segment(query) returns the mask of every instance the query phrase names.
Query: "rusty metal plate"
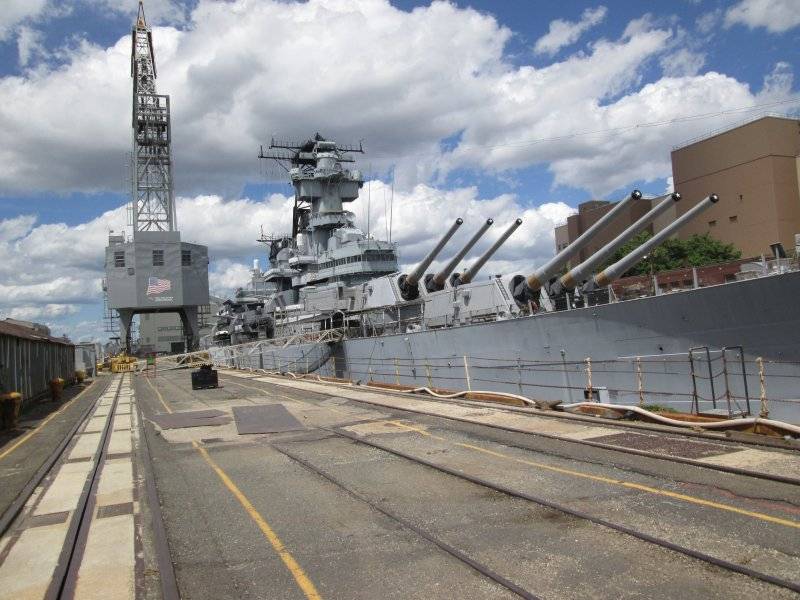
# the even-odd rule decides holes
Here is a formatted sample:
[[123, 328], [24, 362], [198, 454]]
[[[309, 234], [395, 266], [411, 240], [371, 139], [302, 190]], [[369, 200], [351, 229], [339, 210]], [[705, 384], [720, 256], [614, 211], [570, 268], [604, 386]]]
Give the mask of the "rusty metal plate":
[[730, 453], [738, 449], [727, 446], [703, 441], [672, 437], [626, 432], [591, 438], [591, 441], [639, 450], [693, 459]]

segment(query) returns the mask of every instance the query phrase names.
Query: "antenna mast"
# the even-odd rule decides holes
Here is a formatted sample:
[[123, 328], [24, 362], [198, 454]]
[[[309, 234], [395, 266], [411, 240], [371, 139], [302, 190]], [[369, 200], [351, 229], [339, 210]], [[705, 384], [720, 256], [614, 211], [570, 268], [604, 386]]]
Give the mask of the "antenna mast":
[[131, 74], [133, 81], [133, 103], [132, 126], [133, 132], [132, 223], [135, 237], [139, 231], [176, 231], [176, 223], [172, 174], [170, 100], [168, 95], [157, 94], [155, 82], [157, 75], [153, 48], [151, 28], [147, 25], [142, 1], [140, 0], [137, 20], [132, 29]]

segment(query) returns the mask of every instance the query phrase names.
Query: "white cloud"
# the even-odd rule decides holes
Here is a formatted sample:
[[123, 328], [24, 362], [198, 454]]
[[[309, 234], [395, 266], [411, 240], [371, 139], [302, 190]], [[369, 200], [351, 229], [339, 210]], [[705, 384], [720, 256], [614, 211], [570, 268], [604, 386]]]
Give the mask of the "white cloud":
[[660, 62], [663, 72], [666, 77], [674, 77], [693, 76], [698, 74], [705, 64], [705, 54], [701, 52], [693, 51], [687, 48], [680, 48], [675, 51], [661, 57]]
[[[180, 23], [186, 20], [187, 10], [184, 4], [178, 0], [146, 0], [144, 4], [145, 10], [145, 16], [148, 24]], [[94, 7], [101, 11], [109, 11], [118, 14], [134, 17], [138, 14], [138, 3], [134, 0], [73, 0]]]
[[596, 8], [588, 8], [584, 10], [579, 21], [570, 21], [558, 19], [550, 22], [548, 33], [537, 40], [534, 46], [534, 52], [538, 54], [554, 55], [561, 49], [576, 42], [585, 32], [603, 21], [607, 13], [607, 8], [603, 5]]
[[797, 0], [741, 0], [740, 2], [726, 11], [724, 21], [725, 26], [729, 27], [736, 24], [741, 24], [753, 29], [762, 27], [773, 33], [782, 33], [800, 25], [800, 7]]
[[28, 19], [35, 18], [46, 8], [47, 0], [4, 0], [2, 7], [0, 7], [0, 41], [6, 40], [17, 25]]
[[46, 56], [47, 53], [42, 43], [43, 39], [42, 32], [27, 26], [20, 26], [17, 31], [18, 62], [21, 67], [26, 67], [34, 58]]
[[717, 27], [723, 18], [722, 9], [716, 9], [702, 14], [696, 21], [696, 27], [699, 33], [706, 35], [711, 34], [713, 30]]
[[[394, 165], [398, 187], [407, 189], [462, 167], [486, 169], [498, 178], [530, 165], [547, 164], [560, 184], [586, 188], [596, 195], [639, 178], [640, 168], [660, 179], [669, 174], [668, 150], [672, 143], [719, 123], [696, 123], [650, 131], [647, 136], [577, 135], [585, 132], [635, 125], [649, 118], [660, 121], [754, 104], [758, 96], [734, 78], [695, 75], [703, 59], [697, 54], [676, 54], [672, 26], [647, 16], [630, 23], [620, 40], [597, 40], [588, 50], [541, 68], [509, 65], [502, 52], [511, 33], [488, 15], [441, 2], [406, 13], [381, 0], [316, 0], [300, 3], [201, 0], [184, 29], [156, 28], [154, 32], [161, 90], [172, 95], [176, 183], [181, 194], [218, 193], [228, 197], [238, 195], [244, 182], [258, 180], [257, 148], [274, 134], [303, 139], [315, 131], [347, 143], [364, 138], [368, 162], [381, 173]], [[0, 82], [0, 158], [0, 191], [66, 191], [123, 190], [130, 136], [129, 38], [125, 36], [108, 49], [83, 42], [65, 52], [71, 59], [60, 67], [41, 66], [22, 75], [0, 78]], [[626, 110], [632, 102], [645, 100], [642, 78], [650, 61], [663, 59], [667, 76], [648, 84], [659, 89], [685, 84], [702, 103], [660, 102], [656, 93], [640, 111]], [[570, 166], [597, 154], [591, 176]], [[642, 166], [634, 159], [620, 168], [618, 155], [628, 153], [649, 158]], [[442, 153], [441, 140], [456, 139], [455, 150]], [[269, 53], [252, 40], [270, 40]], [[543, 144], [530, 141], [563, 138]]]
[[[209, 273], [209, 285], [211, 295], [223, 298], [229, 298], [237, 289], [246, 287], [252, 278], [250, 266], [242, 263], [226, 259], [222, 259], [215, 263], [213, 269]], [[262, 264], [262, 269], [266, 269], [266, 265]]]
[[28, 305], [16, 306], [12, 308], [7, 312], [0, 313], [0, 318], [9, 318], [25, 320], [37, 320], [43, 318], [62, 317], [76, 314], [80, 308], [76, 305], [72, 304], [47, 304], [43, 305]]
[[[318, 0], [303, 4], [230, 2], [224, 4], [203, 0], [192, 15], [188, 30], [155, 29], [160, 89], [172, 94], [176, 180], [183, 193], [199, 190], [235, 195], [244, 181], [258, 177], [254, 150], [274, 133], [302, 138], [317, 130], [340, 141], [364, 140], [374, 167], [382, 169], [395, 162], [398, 186], [406, 188], [461, 166], [486, 168], [495, 173], [547, 162], [559, 182], [604, 193], [619, 177], [617, 150], [638, 142], [633, 137], [589, 136], [521, 147], [521, 142], [609, 128], [609, 123], [635, 125], [642, 115], [630, 111], [624, 120], [615, 116], [620, 104], [637, 95], [642, 70], [649, 60], [673, 52], [669, 28], [656, 29], [648, 16], [630, 24], [621, 40], [595, 42], [589, 54], [576, 55], [542, 68], [508, 66], [503, 59], [503, 47], [510, 34], [489, 16], [443, 3], [405, 13], [379, 0], [352, 2]], [[84, 43], [73, 51], [71, 63], [61, 68], [0, 80], [0, 128], [15, 141], [0, 146], [0, 189], [98, 190], [123, 188], [125, 154], [129, 149], [129, 41], [126, 36], [108, 50]], [[706, 89], [703, 106], [675, 103], [645, 108], [657, 121], [732, 106], [725, 96]], [[646, 156], [658, 145], [660, 177], [667, 176], [669, 141], [686, 137], [697, 124], [648, 136], [654, 142], [638, 149]], [[664, 58], [668, 75], [691, 75], [701, 60], [696, 54]], [[605, 157], [592, 172], [592, 181], [569, 168], [570, 160], [581, 159], [601, 146]], [[439, 159], [442, 138], [461, 137], [456, 149]], [[270, 53], [256, 51], [250, 39], [271, 39]], [[354, 60], [353, 38], [372, 50]], [[713, 83], [697, 77], [688, 84], [700, 89]], [[623, 173], [636, 179], [634, 160]], [[654, 83], [663, 87], [678, 83], [668, 78]], [[749, 105], [756, 96], [733, 95]], [[308, 94], [308, 79], [313, 72], [314, 94]], [[730, 87], [747, 87], [728, 77]], [[411, 44], [405, 32], [416, 31]], [[15, 118], [23, 110], [31, 119]], [[307, 35], [294, 35], [300, 25]], [[320, 68], [324, 64], [337, 64], [335, 69]]]

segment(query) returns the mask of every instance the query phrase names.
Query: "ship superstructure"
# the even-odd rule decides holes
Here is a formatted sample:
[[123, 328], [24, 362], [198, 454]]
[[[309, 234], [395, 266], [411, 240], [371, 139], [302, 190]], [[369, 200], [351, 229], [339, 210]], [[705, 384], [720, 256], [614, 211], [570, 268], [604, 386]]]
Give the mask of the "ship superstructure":
[[[464, 221], [457, 217], [418, 264], [406, 272], [398, 271], [395, 244], [370, 238], [354, 226], [354, 215], [343, 208], [357, 197], [364, 180], [356, 169], [348, 169], [350, 152], [362, 152], [363, 148], [343, 147], [318, 135], [301, 144], [274, 143], [260, 156], [285, 161], [295, 192], [291, 234], [261, 237], [269, 249], [269, 267], [264, 273], [254, 267], [252, 284], [224, 305], [214, 337], [207, 341], [215, 360], [236, 366], [300, 373], [321, 373], [393, 384], [447, 388], [474, 385], [470, 368], [480, 369], [484, 389], [536, 393], [538, 398], [566, 401], [579, 399], [584, 370], [589, 372], [589, 395], [603, 391], [611, 400], [624, 403], [641, 401], [629, 379], [642, 360], [664, 365], [647, 374], [649, 385], [670, 402], [677, 395], [699, 407], [705, 394], [707, 407], [715, 408], [720, 395], [698, 383], [697, 357], [702, 355], [705, 366], [722, 361], [726, 398], [744, 398], [750, 408], [750, 391], [759, 387], [756, 365], [771, 362], [771, 390], [791, 412], [797, 394], [791, 384], [800, 374], [800, 316], [765, 300], [766, 296], [791, 298], [800, 294], [800, 276], [795, 265], [780, 265], [729, 283], [621, 301], [614, 295], [614, 283], [656, 246], [721, 199], [712, 192], [664, 228], [644, 244], [611, 265], [605, 264], [613, 253], [682, 198], [678, 192], [646, 200], [636, 189], [574, 241], [529, 275], [479, 275], [485, 264], [521, 225], [521, 218], [507, 225], [484, 254], [471, 262], [467, 253], [493, 225], [492, 218], [482, 222], [470, 239], [438, 273], [428, 270]], [[643, 216], [582, 262], [574, 263], [576, 255], [633, 203], [646, 203]], [[598, 361], [606, 367], [592, 379], [585, 362]], [[737, 375], [728, 364], [742, 362]], [[671, 391], [690, 384], [694, 387], [680, 392]]]

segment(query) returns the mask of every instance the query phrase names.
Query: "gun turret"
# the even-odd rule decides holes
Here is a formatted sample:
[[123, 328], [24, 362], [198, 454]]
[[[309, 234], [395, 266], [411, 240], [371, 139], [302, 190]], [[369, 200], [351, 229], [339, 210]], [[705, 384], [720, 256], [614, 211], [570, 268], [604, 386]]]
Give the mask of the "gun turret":
[[579, 237], [531, 275], [526, 278], [517, 275], [512, 281], [511, 286], [512, 295], [519, 305], [524, 305], [536, 298], [537, 293], [545, 283], [563, 267], [569, 259], [586, 246], [597, 234], [601, 230], [632, 202], [641, 199], [642, 195], [639, 190], [634, 190], [630, 195], [616, 204], [613, 208], [590, 227]]
[[439, 291], [443, 289], [448, 278], [464, 257], [485, 233], [493, 223], [493, 219], [489, 218], [473, 236], [465, 246], [434, 276], [425, 282], [426, 288], [429, 292]]
[[419, 295], [419, 290], [418, 285], [425, 271], [441, 251], [463, 222], [463, 219], [457, 218], [453, 224], [436, 245], [429, 253], [410, 273], [399, 276], [397, 283], [404, 300], [408, 301], [416, 299]]
[[484, 254], [467, 270], [462, 274], [455, 276], [453, 283], [454, 286], [471, 282], [482, 267], [491, 257], [506, 241], [522, 223], [522, 219], [518, 217]]
[[591, 274], [596, 267], [604, 262], [607, 258], [671, 206], [682, 198], [679, 193], [672, 193], [641, 217], [633, 224], [583, 262], [566, 273], [551, 286], [549, 291], [551, 295], [556, 296], [566, 291], [572, 290]]
[[644, 243], [618, 261], [598, 273], [583, 286], [581, 292], [587, 293], [606, 286], [620, 277], [637, 263], [653, 249], [698, 214], [717, 202], [720, 198], [715, 194], [711, 194]]

